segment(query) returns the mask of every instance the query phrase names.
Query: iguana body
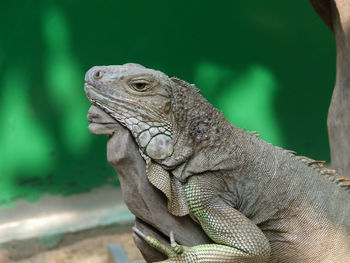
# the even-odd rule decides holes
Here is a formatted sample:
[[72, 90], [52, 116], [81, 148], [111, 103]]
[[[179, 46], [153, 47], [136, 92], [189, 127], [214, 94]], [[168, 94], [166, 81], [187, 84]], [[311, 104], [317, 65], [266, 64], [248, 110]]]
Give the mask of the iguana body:
[[[309, 262], [350, 262], [350, 204], [349, 181], [324, 168], [319, 163], [304, 157], [298, 157], [288, 151], [274, 146], [260, 139], [252, 133], [240, 129], [228, 122], [221, 112], [211, 106], [200, 94], [197, 88], [179, 79], [169, 78], [163, 73], [133, 64], [119, 66], [108, 66], [94, 67], [87, 72], [85, 90], [90, 101], [129, 129], [132, 133], [146, 162], [148, 180], [168, 197], [168, 211], [177, 216], [190, 215], [199, 224], [214, 243], [171, 252], [162, 250], [170, 256], [165, 262]], [[154, 247], [161, 245], [149, 237], [145, 237]]]

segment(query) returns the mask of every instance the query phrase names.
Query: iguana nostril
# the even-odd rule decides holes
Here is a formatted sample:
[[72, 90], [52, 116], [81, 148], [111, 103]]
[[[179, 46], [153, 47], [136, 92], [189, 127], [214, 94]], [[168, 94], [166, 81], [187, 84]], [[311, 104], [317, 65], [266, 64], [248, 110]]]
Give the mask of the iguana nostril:
[[94, 79], [96, 79], [97, 80], [102, 78], [103, 74], [103, 72], [99, 70], [98, 70], [94, 72], [93, 75]]

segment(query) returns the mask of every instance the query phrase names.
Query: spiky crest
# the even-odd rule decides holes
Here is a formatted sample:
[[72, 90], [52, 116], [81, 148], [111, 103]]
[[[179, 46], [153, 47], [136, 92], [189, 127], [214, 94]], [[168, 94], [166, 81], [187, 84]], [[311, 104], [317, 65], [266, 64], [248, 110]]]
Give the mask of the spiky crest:
[[183, 87], [187, 87], [187, 88], [196, 90], [198, 93], [202, 94], [201, 90], [197, 88], [194, 84], [191, 84], [187, 82], [176, 77], [171, 77], [170, 79], [177, 84]]
[[302, 156], [296, 156], [293, 154], [296, 158], [307, 164], [309, 166], [313, 168], [325, 176], [332, 182], [336, 184], [342, 188], [346, 191], [350, 193], [350, 180], [347, 178], [338, 174], [337, 174], [336, 170], [330, 169], [327, 168], [323, 166], [325, 163], [325, 161], [322, 161], [314, 160], [308, 157]]

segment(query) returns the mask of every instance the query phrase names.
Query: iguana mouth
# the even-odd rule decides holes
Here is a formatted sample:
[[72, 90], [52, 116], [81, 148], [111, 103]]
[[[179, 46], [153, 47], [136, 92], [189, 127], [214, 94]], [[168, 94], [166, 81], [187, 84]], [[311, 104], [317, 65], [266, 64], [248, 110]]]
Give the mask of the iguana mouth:
[[[100, 93], [97, 88], [96, 88], [92, 85], [86, 82], [85, 81], [84, 88], [85, 92], [89, 100], [93, 105], [102, 110], [105, 114], [109, 116], [109, 120], [106, 122], [101, 122], [101, 120], [96, 121], [96, 119], [93, 119], [92, 116], [90, 117], [93, 123], [107, 124], [111, 123], [115, 123], [118, 121], [125, 126], [124, 120], [123, 119], [121, 115], [117, 115], [121, 118], [116, 118], [116, 116], [112, 117], [111, 114], [112, 112], [116, 112], [115, 106], [119, 104], [125, 102], [122, 100], [118, 100], [107, 95], [103, 94]], [[108, 101], [114, 104], [113, 107], [109, 107], [106, 105]], [[88, 117], [88, 121], [89, 119], [89, 115]], [[101, 111], [100, 114], [102, 114]]]
[[97, 106], [99, 108], [103, 110], [104, 110], [104, 108], [94, 97], [93, 99], [92, 92], [95, 97], [97, 96], [104, 97], [99, 94], [94, 86], [86, 82], [84, 85], [84, 89], [87, 96], [87, 97], [92, 104]]
[[90, 123], [89, 127], [88, 125], [89, 130], [92, 134], [103, 135], [112, 135], [118, 127], [118, 122], [106, 112], [105, 111], [105, 110], [96, 100], [92, 98], [91, 93], [90, 93], [93, 88], [93, 86], [88, 84], [86, 82], [84, 87], [88, 98], [91, 103], [93, 104], [90, 108], [88, 112], [87, 119]]
[[125, 119], [130, 113], [126, 114], [128, 112], [134, 112], [142, 109], [144, 112], [144, 116], [154, 113], [147, 107], [141, 104], [137, 101], [131, 99], [117, 94], [117, 91], [110, 89], [104, 90], [102, 93], [99, 89], [87, 82], [85, 82], [84, 88], [87, 96], [91, 103], [101, 109], [109, 115], [110, 115], [115, 119], [123, 125], [126, 126]]

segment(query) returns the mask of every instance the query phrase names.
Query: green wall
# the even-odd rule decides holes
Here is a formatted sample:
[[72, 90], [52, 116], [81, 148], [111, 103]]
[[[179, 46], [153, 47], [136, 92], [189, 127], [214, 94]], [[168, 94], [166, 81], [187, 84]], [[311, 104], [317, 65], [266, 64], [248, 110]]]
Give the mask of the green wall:
[[332, 34], [316, 15], [307, 1], [183, 1], [71, 1], [23, 1], [4, 1], [0, 13], [0, 207], [12, 205], [19, 199], [36, 200], [44, 194], [69, 194], [84, 191], [107, 184], [119, 185], [115, 173], [106, 161], [106, 137], [89, 135], [87, 127], [86, 115], [89, 105], [83, 91], [83, 80], [85, 71], [94, 65], [136, 62], [197, 84], [207, 98], [217, 107], [221, 109], [232, 122], [249, 130], [258, 130], [266, 140], [317, 159], [329, 159], [326, 124], [327, 111], [333, 87], [335, 71], [335, 48]]

